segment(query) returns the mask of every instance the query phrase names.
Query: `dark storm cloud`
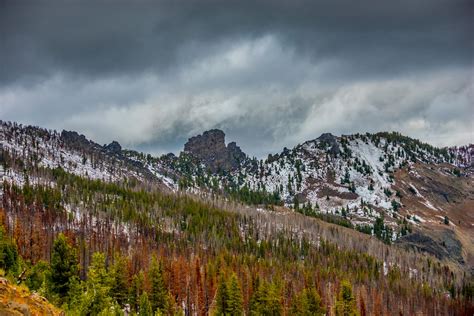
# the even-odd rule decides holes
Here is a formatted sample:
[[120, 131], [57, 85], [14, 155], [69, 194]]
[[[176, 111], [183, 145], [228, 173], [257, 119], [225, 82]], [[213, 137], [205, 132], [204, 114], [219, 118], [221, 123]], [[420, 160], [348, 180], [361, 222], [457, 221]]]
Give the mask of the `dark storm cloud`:
[[166, 2], [98, 1], [5, 1], [0, 15], [3, 69], [0, 75], [3, 83], [30, 78], [43, 77], [59, 71], [88, 76], [102, 76], [131, 75], [143, 72], [164, 72], [207, 54], [221, 41], [241, 37], [258, 37], [267, 34], [275, 34], [287, 45], [297, 52], [315, 59], [332, 58], [342, 59], [341, 69], [354, 72], [355, 76], [368, 72], [373, 74], [444, 65], [465, 65], [471, 61], [473, 6], [472, 1], [432, 0], [410, 1], [337, 1], [268, 1], [256, 3], [252, 1], [170, 1]]
[[439, 145], [474, 141], [472, 99], [474, 5], [472, 1], [437, 0], [361, 1], [338, 0], [328, 1], [0, 1], [0, 118], [55, 128], [75, 129], [102, 143], [117, 139], [127, 146], [154, 152], [178, 151], [187, 137], [213, 127], [223, 128], [232, 140], [237, 140], [250, 154], [261, 155], [312, 138], [323, 132], [346, 133], [394, 129]]

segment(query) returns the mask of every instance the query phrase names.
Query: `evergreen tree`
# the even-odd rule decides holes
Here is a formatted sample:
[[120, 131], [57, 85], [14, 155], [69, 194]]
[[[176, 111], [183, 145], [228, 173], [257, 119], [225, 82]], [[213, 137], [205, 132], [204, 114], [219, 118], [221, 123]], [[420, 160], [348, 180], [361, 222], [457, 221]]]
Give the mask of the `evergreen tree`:
[[263, 300], [262, 295], [262, 291], [260, 291], [261, 287], [261, 283], [258, 274], [257, 276], [253, 281], [253, 288], [255, 289], [252, 296], [251, 296], [249, 304], [249, 315], [256, 315], [257, 313], [260, 302]]
[[281, 301], [280, 292], [276, 284], [274, 283], [261, 282], [256, 291], [255, 291], [251, 300], [250, 315], [264, 315], [273, 316], [282, 315], [282, 308]]
[[46, 277], [50, 272], [50, 268], [48, 263], [44, 261], [41, 260], [35, 264], [29, 272], [27, 276], [26, 282], [25, 282], [29, 289], [32, 290], [37, 291], [42, 287], [44, 286], [46, 281]]
[[216, 306], [215, 315], [225, 315], [226, 312], [228, 307], [228, 294], [227, 285], [226, 283], [223, 275], [221, 275], [218, 286], [217, 290], [216, 299]]
[[228, 300], [226, 306], [226, 315], [243, 315], [243, 302], [242, 291], [236, 275], [233, 273], [227, 283], [227, 294]]
[[344, 183], [349, 184], [350, 182], [350, 175], [348, 167], [347, 169], [346, 167], [344, 177], [342, 181], [341, 181], [343, 185]]
[[127, 262], [126, 258], [118, 254], [115, 257], [114, 263], [111, 268], [110, 275], [112, 281], [111, 284], [111, 294], [113, 298], [120, 306], [124, 306], [127, 301], [128, 293], [129, 289], [128, 278], [128, 273]]
[[304, 289], [304, 290], [294, 297], [290, 310], [292, 315], [304, 316], [309, 315], [309, 304], [306, 293], [306, 289]]
[[294, 209], [298, 211], [299, 209], [299, 201], [297, 197], [298, 196], [294, 196], [293, 200], [294, 204]]
[[355, 193], [356, 189], [355, 184], [356, 183], [352, 182], [351, 181], [349, 190], [353, 193]]
[[16, 272], [18, 265], [18, 258], [19, 258], [17, 249], [15, 245], [9, 238], [5, 236], [3, 226], [0, 226], [0, 268], [7, 272], [7, 273], [11, 271]]
[[111, 283], [111, 279], [105, 265], [105, 254], [97, 252], [93, 254], [92, 261], [89, 267], [86, 285], [86, 290], [83, 295], [81, 306], [81, 314], [90, 315], [96, 315], [108, 309], [112, 306], [112, 300], [110, 296]]
[[293, 315], [304, 316], [316, 316], [325, 315], [325, 310], [322, 304], [321, 298], [315, 288], [309, 289], [304, 289], [299, 293], [295, 297], [292, 303], [290, 311]]
[[140, 297], [139, 311], [139, 315], [142, 316], [153, 316], [152, 307], [150, 302], [148, 298], [148, 296], [146, 292], [144, 292]]
[[84, 282], [82, 282], [78, 277], [75, 277], [71, 278], [68, 295], [69, 301], [67, 307], [69, 311], [75, 311], [80, 310], [80, 308], [82, 304], [83, 295], [85, 290], [84, 286]]
[[449, 225], [449, 220], [448, 216], [445, 216], [444, 219], [444, 223], [445, 225]]
[[129, 302], [133, 310], [137, 311], [139, 307], [138, 305], [140, 297], [143, 292], [144, 284], [144, 275], [143, 271], [140, 271], [140, 272], [132, 276], [132, 281], [129, 293]]
[[73, 279], [78, 277], [78, 261], [76, 251], [68, 242], [67, 238], [61, 233], [58, 236], [54, 242], [51, 258], [51, 272], [49, 276], [49, 280], [50, 290], [53, 295], [57, 296], [62, 304], [67, 297], [69, 292], [71, 283]]
[[167, 288], [164, 281], [163, 274], [163, 269], [162, 262], [158, 262], [155, 256], [153, 256], [149, 272], [149, 276], [151, 285], [150, 297], [150, 301], [153, 311], [159, 310], [163, 312], [167, 310], [169, 305], [168, 302], [168, 293]]
[[370, 183], [369, 182], [368, 190], [373, 191], [374, 190], [373, 181], [372, 179]]
[[358, 315], [356, 308], [356, 301], [352, 291], [352, 286], [349, 281], [341, 281], [341, 288], [336, 301], [336, 316], [349, 316]]
[[315, 288], [311, 288], [311, 289], [306, 290], [306, 295], [308, 303], [308, 310], [311, 315], [325, 315], [326, 311], [323, 305], [321, 298], [319, 294]]

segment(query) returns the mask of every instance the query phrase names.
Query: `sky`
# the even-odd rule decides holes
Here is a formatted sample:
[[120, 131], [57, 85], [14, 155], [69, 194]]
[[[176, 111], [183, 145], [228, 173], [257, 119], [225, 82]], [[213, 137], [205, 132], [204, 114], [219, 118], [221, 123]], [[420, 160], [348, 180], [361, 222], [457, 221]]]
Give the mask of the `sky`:
[[180, 151], [188, 138], [211, 128], [220, 128], [225, 132], [227, 142], [234, 141], [249, 155], [260, 157], [317, 137], [325, 131], [336, 135], [384, 131], [397, 131], [437, 146], [460, 145], [474, 142], [474, 2], [470, 0], [383, 0], [241, 1], [123, 1], [100, 0], [90, 1], [20, 1], [0, 0], [0, 119], [60, 130], [75, 130], [103, 145], [117, 139], [124, 147], [157, 154]]

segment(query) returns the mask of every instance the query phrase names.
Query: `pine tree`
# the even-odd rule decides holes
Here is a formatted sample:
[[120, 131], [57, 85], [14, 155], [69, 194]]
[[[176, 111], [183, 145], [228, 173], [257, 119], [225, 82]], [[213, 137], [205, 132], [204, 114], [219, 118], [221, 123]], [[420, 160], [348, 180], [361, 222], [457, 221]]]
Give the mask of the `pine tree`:
[[336, 316], [349, 316], [358, 315], [356, 308], [356, 301], [353, 295], [352, 286], [349, 281], [341, 281], [341, 288], [336, 301]]
[[242, 291], [236, 275], [233, 273], [227, 283], [227, 294], [228, 300], [226, 306], [226, 315], [243, 315], [243, 302]]
[[129, 302], [133, 310], [137, 311], [139, 307], [139, 303], [140, 297], [143, 292], [144, 284], [144, 275], [143, 271], [140, 271], [140, 272], [134, 275], [133, 274], [131, 285], [129, 292]]
[[226, 312], [228, 307], [228, 294], [227, 285], [226, 283], [223, 275], [221, 275], [218, 286], [217, 290], [216, 299], [216, 304], [215, 315], [225, 315]]
[[304, 316], [309, 315], [309, 304], [306, 293], [306, 289], [304, 290], [294, 297], [290, 310], [292, 315]]
[[91, 265], [89, 267], [86, 284], [86, 292], [84, 292], [81, 307], [81, 314], [88, 315], [96, 315], [108, 309], [112, 306], [112, 300], [110, 296], [111, 283], [111, 279], [105, 265], [105, 254], [97, 252], [93, 254]]
[[315, 288], [311, 288], [311, 289], [306, 290], [306, 294], [309, 306], [308, 305], [308, 310], [311, 315], [325, 315], [326, 311], [324, 307], [323, 306], [321, 298], [319, 294]]
[[[85, 292], [84, 286], [84, 282], [82, 282], [78, 277], [75, 277], [71, 278], [68, 295], [68, 310], [73, 311], [80, 307], [82, 303], [83, 296], [84, 290]], [[41, 293], [41, 288], [40, 291]]]
[[54, 243], [51, 258], [51, 272], [49, 276], [49, 281], [50, 291], [59, 298], [61, 304], [66, 300], [70, 289], [70, 285], [73, 279], [78, 277], [78, 261], [76, 252], [74, 248], [68, 244], [68, 240], [63, 234], [59, 234]]
[[18, 258], [19, 258], [17, 249], [15, 245], [9, 238], [5, 236], [3, 226], [0, 226], [0, 268], [7, 272], [11, 271], [14, 272], [18, 267]]
[[265, 307], [263, 310], [263, 314], [266, 315], [271, 315], [275, 316], [283, 314], [281, 300], [281, 296], [280, 291], [276, 283], [272, 282], [268, 287], [268, 290], [267, 295], [265, 299]]
[[262, 295], [262, 291], [260, 291], [261, 287], [261, 283], [258, 274], [257, 276], [253, 281], [253, 285], [254, 291], [250, 299], [249, 306], [249, 315], [255, 315], [257, 314], [260, 302], [263, 300]]
[[445, 216], [444, 219], [444, 223], [445, 225], [449, 225], [449, 220], [448, 216]]
[[279, 289], [275, 283], [261, 282], [252, 297], [250, 307], [250, 315], [266, 315], [271, 316], [282, 315], [282, 309], [280, 293]]
[[168, 300], [168, 293], [167, 288], [164, 281], [163, 274], [163, 269], [162, 262], [158, 262], [155, 256], [153, 256], [149, 272], [149, 276], [151, 285], [150, 297], [150, 301], [153, 311], [159, 310], [163, 312], [167, 310], [169, 305]]
[[356, 189], [355, 184], [356, 183], [352, 182], [351, 181], [349, 190], [353, 193], [355, 193]]
[[313, 288], [311, 289], [305, 289], [300, 292], [294, 299], [291, 308], [291, 312], [293, 315], [310, 316], [316, 316], [325, 315], [325, 309], [323, 308], [321, 299], [317, 291]]
[[48, 263], [44, 261], [41, 260], [34, 265], [31, 270], [28, 274], [26, 281], [26, 284], [30, 290], [38, 291], [45, 283], [46, 281], [46, 277], [50, 271], [50, 267]]
[[342, 181], [341, 181], [343, 185], [344, 183], [349, 184], [350, 182], [350, 175], [348, 167], [347, 169], [346, 167], [344, 177]]
[[111, 268], [111, 277], [112, 281], [111, 286], [112, 286], [111, 290], [111, 294], [115, 300], [120, 306], [124, 306], [127, 300], [129, 288], [128, 279], [128, 274], [127, 261], [125, 257], [117, 254], [115, 257], [114, 263]]
[[151, 304], [148, 298], [148, 296], [146, 292], [145, 292], [140, 296], [139, 311], [139, 315], [142, 316], [153, 316], [153, 314]]

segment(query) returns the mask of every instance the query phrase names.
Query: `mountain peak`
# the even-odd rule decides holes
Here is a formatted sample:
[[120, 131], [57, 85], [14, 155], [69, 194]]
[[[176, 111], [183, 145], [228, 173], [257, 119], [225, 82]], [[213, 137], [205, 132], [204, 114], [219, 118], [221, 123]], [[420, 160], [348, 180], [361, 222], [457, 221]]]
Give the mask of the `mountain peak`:
[[74, 131], [69, 131], [63, 130], [61, 133], [61, 140], [73, 148], [82, 148], [90, 145], [90, 141], [82, 134], [80, 134]]
[[211, 171], [215, 173], [221, 170], [227, 171], [236, 169], [240, 164], [240, 163], [246, 156], [237, 145], [235, 142], [231, 142], [227, 147], [225, 143], [225, 133], [221, 130], [217, 129], [213, 129], [204, 132], [202, 135], [199, 135], [189, 138], [188, 142], [184, 145], [184, 152], [189, 153], [198, 159], [208, 167]]
[[340, 151], [339, 145], [336, 138], [333, 134], [329, 133], [323, 133], [320, 137], [316, 138], [321, 142], [327, 143], [331, 148], [330, 149], [330, 153], [334, 155], [335, 155], [341, 152]]

